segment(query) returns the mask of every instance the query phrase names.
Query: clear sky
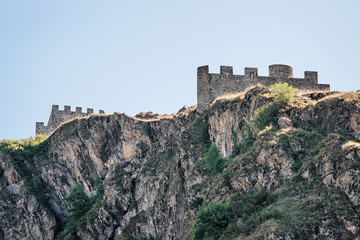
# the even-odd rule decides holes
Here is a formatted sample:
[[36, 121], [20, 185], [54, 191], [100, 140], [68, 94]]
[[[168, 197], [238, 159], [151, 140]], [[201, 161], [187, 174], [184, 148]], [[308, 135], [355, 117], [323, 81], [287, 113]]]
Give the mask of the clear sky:
[[210, 65], [210, 72], [218, 73], [220, 64], [234, 66], [234, 74], [243, 74], [244, 67], [258, 67], [259, 75], [268, 76], [268, 65], [277, 63], [291, 65], [294, 71], [294, 77], [302, 77], [305, 70], [319, 71], [319, 83], [330, 83], [332, 90], [349, 91], [360, 89], [359, 75], [360, 69], [360, 0], [272, 0], [248, 0], [184, 0], [178, 1], [160, 0], [147, 1], [49, 0], [0, 0], [0, 104], [1, 108], [0, 129], [0, 139], [17, 139], [33, 136], [35, 132], [35, 122], [42, 121], [47, 124], [52, 104], [65, 105], [76, 107], [103, 109], [108, 113], [121, 112], [132, 115], [142, 111], [152, 111], [158, 113], [176, 113], [183, 105], [190, 106], [196, 104], [196, 70], [198, 66]]

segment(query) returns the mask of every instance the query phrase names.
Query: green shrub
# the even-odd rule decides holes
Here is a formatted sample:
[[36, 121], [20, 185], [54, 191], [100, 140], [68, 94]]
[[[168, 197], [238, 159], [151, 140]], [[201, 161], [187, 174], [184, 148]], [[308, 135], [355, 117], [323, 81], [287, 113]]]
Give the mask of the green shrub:
[[200, 208], [196, 216], [196, 222], [193, 229], [193, 235], [194, 239], [212, 239], [216, 240], [225, 236], [227, 237], [234, 238], [240, 234], [247, 235], [251, 234], [256, 228], [264, 222], [270, 219], [280, 219], [283, 217], [279, 211], [275, 210], [269, 210], [265, 208], [275, 202], [277, 200], [277, 196], [264, 190], [256, 194], [249, 193], [242, 195], [238, 193], [233, 195], [225, 204], [221, 202], [217, 201], [211, 203], [206, 207]]
[[0, 141], [0, 151], [1, 151], [10, 155], [16, 159], [13, 160], [18, 161], [32, 161], [34, 156], [36, 155], [38, 157], [42, 157], [47, 153], [48, 147], [46, 142], [47, 136], [43, 135], [36, 135], [35, 138], [32, 137], [20, 140], [21, 141], [13, 140], [4, 140]]
[[190, 209], [192, 210], [196, 209], [200, 206], [201, 206], [204, 200], [202, 197], [197, 197], [193, 199], [190, 204]]
[[275, 109], [273, 104], [266, 104], [268, 105], [264, 105], [256, 110], [255, 113], [255, 118], [254, 122], [256, 127], [260, 129], [264, 129], [267, 126], [272, 122], [274, 121], [274, 113]]
[[221, 157], [220, 152], [217, 148], [215, 144], [212, 144], [209, 149], [204, 155], [204, 159], [203, 160], [205, 164], [205, 166], [208, 172], [214, 174], [222, 172], [222, 168], [225, 162], [225, 159]]
[[219, 238], [225, 230], [228, 225], [230, 221], [230, 217], [228, 213], [226, 204], [219, 201], [211, 203], [207, 208], [201, 208], [196, 216], [196, 223], [193, 230], [193, 234], [194, 240], [209, 239], [219, 239]]
[[318, 155], [321, 149], [325, 147], [323, 140], [327, 137], [327, 133], [323, 128], [319, 127], [315, 128], [311, 131], [301, 131], [295, 132], [292, 136], [294, 139], [302, 143], [308, 151], [301, 150], [294, 153], [296, 157], [293, 159], [295, 160], [292, 165], [293, 169], [296, 171], [300, 170], [303, 164], [304, 163], [308, 161], [312, 161], [316, 155]]
[[70, 195], [63, 199], [64, 202], [72, 216], [76, 218], [80, 217], [89, 210], [91, 206], [90, 203], [89, 198], [84, 191], [84, 187], [83, 185], [79, 183], [75, 183], [73, 187], [72, 186]]
[[261, 191], [260, 193], [254, 194], [248, 193], [242, 196], [238, 196], [233, 199], [232, 200], [229, 206], [229, 210], [233, 216], [238, 216], [236, 217], [246, 219], [248, 218], [254, 213], [260, 210], [274, 202], [275, 202], [276, 198], [274, 195], [265, 191]]
[[291, 86], [288, 85], [288, 83], [277, 83], [272, 86], [272, 89], [274, 97], [274, 101], [275, 102], [264, 105], [256, 110], [255, 113], [255, 117], [254, 122], [256, 127], [260, 129], [264, 129], [267, 126], [272, 122], [274, 121], [274, 114], [277, 109], [283, 104], [291, 103], [292, 102], [295, 95], [295, 93], [296, 89]]
[[253, 133], [251, 128], [246, 122], [242, 128], [243, 147], [246, 151], [247, 150], [252, 147], [252, 146], [254, 142], [254, 138]]
[[236, 228], [233, 224], [231, 230], [227, 228], [227, 235], [240, 235], [238, 234], [248, 235], [262, 223], [270, 218], [279, 219], [280, 217], [278, 213], [274, 213], [262, 212], [265, 208], [276, 201], [276, 196], [264, 190], [259, 193], [255, 194], [248, 193], [244, 195], [240, 196], [239, 194], [235, 195], [230, 199], [227, 211], [230, 216], [236, 223]]
[[274, 102], [277, 103], [283, 104], [287, 104], [292, 102], [295, 95], [295, 93], [296, 89], [291, 86], [288, 85], [288, 83], [277, 83], [272, 86], [272, 89], [274, 97]]
[[207, 110], [204, 110], [200, 115], [199, 117], [195, 119], [193, 127], [193, 129], [195, 133], [195, 140], [197, 144], [204, 145], [207, 149], [211, 144], [208, 128], [209, 130], [209, 124], [208, 122], [209, 114]]
[[104, 192], [104, 188], [101, 181], [98, 177], [94, 184], [94, 188], [97, 194], [89, 198], [84, 191], [84, 186], [79, 183], [75, 183], [71, 190], [70, 195], [63, 199], [64, 204], [67, 206], [67, 210], [71, 213], [69, 220], [67, 222], [65, 227], [62, 232], [57, 235], [55, 239], [62, 240], [66, 240], [77, 239], [76, 234], [76, 230], [84, 225], [88, 219], [92, 219], [96, 217], [98, 210], [103, 204], [102, 199]]
[[234, 156], [247, 152], [252, 147], [254, 142], [254, 138], [252, 130], [250, 126], [249, 125], [245, 123], [241, 130], [242, 132], [242, 139], [243, 139], [242, 143], [238, 143], [237, 140], [236, 136], [233, 141], [233, 150], [232, 155]]
[[[246, 227], [242, 229], [239, 231], [245, 234], [249, 234], [251, 231], [255, 229], [264, 222], [270, 219], [280, 219], [282, 218], [282, 214], [278, 210], [274, 210], [272, 211], [258, 211], [251, 214], [246, 220], [245, 225], [246, 223]], [[243, 222], [241, 221], [244, 219], [241, 219], [240, 223], [245, 223]]]
[[[9, 155], [13, 158], [14, 165], [16, 169], [24, 178], [27, 191], [34, 195], [39, 203], [46, 208], [51, 212], [54, 212], [51, 207], [48, 201], [49, 196], [46, 192], [46, 190], [44, 182], [33, 176], [39, 175], [40, 169], [35, 166], [35, 160], [42, 162], [44, 162], [47, 160], [48, 148], [47, 136], [43, 135], [36, 135], [35, 138], [32, 137], [20, 140], [21, 141], [13, 140], [4, 140], [0, 141], [0, 151], [1, 151]], [[53, 214], [56, 216], [56, 213]]]

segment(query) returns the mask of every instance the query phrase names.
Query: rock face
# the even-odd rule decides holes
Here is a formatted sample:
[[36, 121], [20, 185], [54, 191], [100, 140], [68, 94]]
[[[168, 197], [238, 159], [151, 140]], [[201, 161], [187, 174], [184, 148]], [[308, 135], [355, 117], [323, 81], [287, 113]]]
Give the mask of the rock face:
[[24, 181], [26, 181], [17, 171], [10, 157], [0, 153], [0, 167], [1, 185], [0, 190], [1, 194], [0, 205], [0, 219], [1, 223], [0, 234], [0, 239], [54, 239], [56, 227], [56, 222], [55, 217], [42, 206], [31, 193], [28, 193], [25, 186]]
[[[258, 107], [273, 102], [268, 88], [256, 86], [237, 98], [219, 100], [201, 115], [193, 107], [171, 116], [163, 116], [146, 113], [133, 118], [123, 114], [105, 115], [94, 115], [88, 118], [76, 119], [61, 126], [46, 140], [47, 148], [45, 161], [36, 154], [20, 164], [17, 155], [7, 151], [0, 152], [0, 239], [56, 239], [105, 239], [193, 239], [193, 227], [198, 223], [197, 213], [216, 200], [230, 207], [248, 195], [263, 192], [276, 195], [272, 201], [263, 202], [247, 217], [242, 213], [236, 213], [222, 230], [221, 239], [360, 239], [360, 187], [360, 93], [317, 94], [315, 99], [308, 95], [298, 95], [293, 103], [275, 110], [271, 126], [263, 130], [257, 129], [253, 122]], [[72, 217], [64, 200], [70, 193], [75, 183], [81, 183], [89, 199], [94, 199], [82, 217], [71, 223]], [[220, 171], [211, 174], [204, 159], [211, 143], [215, 144], [225, 162]], [[95, 186], [100, 182], [103, 190]], [[246, 129], [250, 129], [250, 138]], [[246, 143], [251, 138], [251, 145]], [[25, 171], [24, 166], [32, 171]]]

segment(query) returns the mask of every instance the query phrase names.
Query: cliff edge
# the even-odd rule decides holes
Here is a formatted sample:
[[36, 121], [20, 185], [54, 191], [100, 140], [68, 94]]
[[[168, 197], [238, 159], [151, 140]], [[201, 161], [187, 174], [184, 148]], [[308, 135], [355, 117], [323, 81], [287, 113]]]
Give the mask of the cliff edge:
[[218, 98], [201, 115], [194, 106], [173, 115], [140, 114], [136, 117], [130, 117], [124, 114], [98, 115], [75, 119], [62, 125], [45, 140], [39, 137], [20, 142], [7, 140], [0, 142], [0, 239], [219, 239], [360, 239], [360, 93], [316, 92], [310, 93], [298, 92], [292, 103], [273, 108], [265, 128], [255, 123], [260, 108], [274, 101], [270, 89], [260, 86], [255, 86], [240, 93]]

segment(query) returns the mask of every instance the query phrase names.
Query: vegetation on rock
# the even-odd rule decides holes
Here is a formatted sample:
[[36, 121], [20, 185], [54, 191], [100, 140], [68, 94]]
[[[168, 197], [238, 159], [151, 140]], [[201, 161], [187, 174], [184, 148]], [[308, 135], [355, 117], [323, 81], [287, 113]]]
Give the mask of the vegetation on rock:
[[260, 129], [264, 129], [267, 126], [274, 121], [274, 111], [275, 109], [274, 104], [266, 104], [259, 108], [255, 111], [255, 117], [254, 122], [256, 127]]
[[209, 149], [204, 155], [203, 162], [204, 160], [205, 167], [208, 173], [215, 174], [220, 173], [225, 162], [225, 159], [221, 157], [220, 153], [215, 144], [212, 144]]
[[70, 240], [76, 238], [76, 233], [77, 229], [84, 226], [89, 218], [94, 218], [97, 214], [97, 212], [103, 203], [102, 204], [102, 199], [104, 192], [104, 188], [102, 183], [100, 179], [98, 178], [95, 183], [95, 187], [96, 193], [93, 197], [89, 197], [84, 191], [84, 186], [76, 181], [71, 189], [71, 193], [67, 197], [62, 200], [66, 206], [70, 214], [70, 217], [65, 227], [61, 233], [57, 235], [57, 239]]
[[9, 155], [12, 157], [15, 167], [19, 173], [23, 175], [26, 186], [28, 192], [34, 195], [41, 204], [48, 209], [51, 210], [51, 208], [48, 201], [49, 199], [44, 190], [44, 182], [36, 178], [41, 170], [35, 167], [35, 161], [40, 162], [44, 162], [48, 160], [48, 142], [46, 142], [47, 136], [43, 135], [36, 135], [35, 138], [32, 137], [20, 140], [4, 140], [0, 141], [0, 151]]
[[277, 103], [283, 104], [287, 104], [292, 102], [295, 96], [296, 89], [288, 84], [287, 82], [283, 83], [279, 82], [281, 83], [277, 83], [272, 86], [271, 87], [274, 97], [274, 102]]
[[252, 146], [253, 146], [254, 140], [253, 130], [252, 130], [251, 126], [245, 123], [241, 130], [242, 136], [243, 141], [239, 143], [236, 137], [234, 137], [233, 144], [234, 147], [233, 148], [232, 155], [235, 156], [246, 152], [249, 151]]
[[[240, 98], [217, 101], [207, 111], [185, 110], [171, 118], [151, 119], [132, 118], [121, 114], [75, 120], [58, 129], [46, 140], [0, 141], [0, 239], [8, 239], [160, 239], [355, 239], [360, 238], [359, 223], [360, 185], [360, 121], [360, 93], [334, 94], [330, 93], [313, 95], [298, 93], [295, 101], [276, 103], [269, 89], [257, 86], [242, 94]], [[58, 221], [49, 221], [56, 216]]]

